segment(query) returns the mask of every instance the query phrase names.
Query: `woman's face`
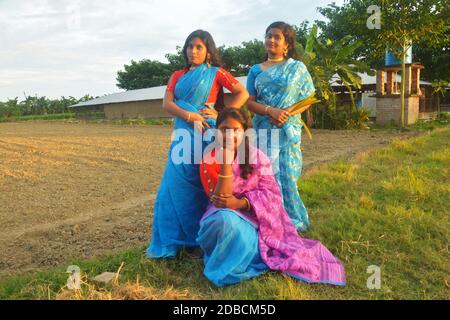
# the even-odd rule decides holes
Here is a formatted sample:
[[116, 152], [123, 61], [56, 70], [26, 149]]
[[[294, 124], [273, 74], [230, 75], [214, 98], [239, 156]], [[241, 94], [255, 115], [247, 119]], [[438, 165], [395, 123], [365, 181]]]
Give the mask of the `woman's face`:
[[269, 29], [265, 37], [265, 48], [267, 53], [271, 56], [275, 57], [279, 57], [283, 56], [283, 54], [288, 47], [288, 45], [284, 36], [281, 30], [277, 28], [272, 28], [270, 29]]
[[229, 135], [228, 139], [233, 139], [229, 142], [233, 147], [235, 151], [241, 143], [243, 139], [244, 133], [244, 129], [241, 123], [233, 118], [228, 117], [220, 124], [218, 128], [222, 134], [222, 146], [227, 146], [227, 135]]
[[186, 52], [189, 63], [193, 66], [197, 66], [205, 62], [207, 54], [207, 49], [205, 45], [202, 40], [196, 37], [191, 40], [187, 47], [187, 48]]

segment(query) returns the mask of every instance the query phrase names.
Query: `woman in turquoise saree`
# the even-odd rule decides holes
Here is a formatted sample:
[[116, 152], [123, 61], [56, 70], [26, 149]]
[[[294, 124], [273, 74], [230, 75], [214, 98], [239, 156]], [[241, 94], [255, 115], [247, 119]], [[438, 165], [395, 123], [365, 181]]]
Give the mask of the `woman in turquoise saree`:
[[[244, 87], [232, 76], [226, 71], [220, 67], [220, 58], [211, 35], [207, 31], [197, 30], [190, 34], [186, 40], [183, 50], [186, 65], [185, 69], [174, 72], [169, 81], [163, 103], [163, 108], [174, 116], [174, 130], [167, 163], [154, 206], [154, 212], [151, 242], [146, 253], [147, 257], [152, 258], [175, 257], [180, 248], [193, 248], [198, 247], [196, 240], [201, 215], [205, 210], [208, 202], [208, 198], [202, 188], [198, 172], [202, 153], [207, 144], [202, 138], [202, 132], [215, 127], [215, 120], [217, 113], [214, 108], [222, 87], [226, 87], [232, 94], [230, 105], [234, 107], [240, 107], [248, 99], [248, 94]], [[200, 148], [200, 159], [196, 159], [195, 148], [198, 141]]]
[[279, 184], [282, 193], [284, 206], [297, 230], [306, 231], [310, 224], [308, 214], [299, 192], [298, 181], [301, 175], [303, 161], [301, 147], [301, 131], [302, 127], [301, 114], [309, 105], [294, 115], [289, 114], [290, 107], [297, 102], [305, 99], [314, 94], [315, 90], [311, 77], [304, 64], [296, 59], [295, 42], [295, 32], [291, 26], [283, 22], [274, 22], [267, 28], [266, 33], [265, 45], [268, 59], [263, 63], [252, 66], [249, 72], [247, 80], [247, 89], [251, 97], [247, 104], [250, 111], [254, 112], [253, 125], [257, 133], [258, 145], [271, 160], [274, 173]]

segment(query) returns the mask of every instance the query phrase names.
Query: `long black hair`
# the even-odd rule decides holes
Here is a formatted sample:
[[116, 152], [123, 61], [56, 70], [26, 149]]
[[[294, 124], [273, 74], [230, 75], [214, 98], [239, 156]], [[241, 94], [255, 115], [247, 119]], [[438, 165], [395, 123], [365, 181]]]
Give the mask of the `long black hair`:
[[191, 41], [195, 38], [199, 38], [204, 44], [210, 57], [209, 61], [210, 65], [220, 67], [222, 66], [222, 61], [214, 41], [210, 33], [206, 31], [198, 29], [192, 32], [187, 38], [184, 45], [182, 50], [183, 56], [185, 60], [185, 67], [189, 69], [190, 65], [187, 55], [187, 49]]
[[[216, 122], [216, 127], [218, 128], [222, 122], [228, 118], [232, 118], [240, 123], [245, 131], [253, 126], [250, 118], [248, 114], [245, 110], [227, 107], [219, 112]], [[241, 176], [243, 179], [247, 179], [249, 175], [253, 173], [253, 167], [250, 163], [250, 143], [249, 138], [246, 134], [244, 137], [245, 149], [245, 162], [240, 164]]]
[[[270, 24], [266, 29], [265, 34], [266, 36], [269, 31], [269, 30], [273, 28], [280, 29], [284, 37], [287, 44], [288, 44], [288, 48], [287, 57], [297, 60], [300, 58], [296, 48], [296, 33], [293, 27], [290, 25], [282, 21], [277, 21]], [[265, 58], [266, 60], [268, 57], [267, 52]]]

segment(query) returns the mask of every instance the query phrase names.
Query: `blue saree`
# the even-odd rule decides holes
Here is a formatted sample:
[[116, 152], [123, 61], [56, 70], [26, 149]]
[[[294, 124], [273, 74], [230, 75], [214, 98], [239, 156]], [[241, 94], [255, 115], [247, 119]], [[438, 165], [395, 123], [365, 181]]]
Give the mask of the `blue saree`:
[[[310, 224], [306, 208], [299, 194], [297, 183], [301, 175], [302, 167], [301, 136], [302, 124], [300, 115], [291, 116], [289, 120], [280, 128], [272, 124], [269, 116], [254, 114], [253, 125], [257, 133], [258, 147], [265, 151], [272, 163], [273, 170], [282, 193], [284, 206], [297, 230], [306, 231]], [[259, 65], [255, 65], [250, 69], [247, 81], [247, 89], [251, 95], [256, 97], [257, 102], [276, 108], [286, 109], [295, 103], [312, 95], [315, 91], [311, 76], [302, 62], [289, 58], [286, 62], [275, 65], [265, 70], [261, 69]], [[271, 128], [278, 132], [278, 139], [272, 138]], [[261, 136], [261, 129], [267, 129], [267, 139]], [[267, 142], [267, 147], [260, 144]]]
[[[173, 134], [166, 167], [157, 195], [154, 207], [154, 214], [151, 243], [146, 252], [147, 257], [151, 258], [174, 257], [180, 248], [197, 246], [196, 238], [199, 228], [199, 221], [208, 204], [208, 199], [201, 185], [199, 174], [199, 161], [195, 159], [195, 147], [194, 138], [202, 138], [194, 129], [193, 125], [188, 123], [182, 118], [175, 117], [174, 126], [174, 132], [183, 132], [179, 139], [175, 139]], [[198, 112], [205, 107], [218, 67], [209, 67], [203, 64], [182, 76], [177, 82], [174, 93], [175, 101], [178, 106], [190, 112]], [[208, 142], [202, 141], [200, 145], [200, 156]], [[206, 119], [211, 128], [215, 127], [215, 119]], [[178, 156], [188, 161], [174, 161]], [[180, 153], [174, 151], [180, 149]]]

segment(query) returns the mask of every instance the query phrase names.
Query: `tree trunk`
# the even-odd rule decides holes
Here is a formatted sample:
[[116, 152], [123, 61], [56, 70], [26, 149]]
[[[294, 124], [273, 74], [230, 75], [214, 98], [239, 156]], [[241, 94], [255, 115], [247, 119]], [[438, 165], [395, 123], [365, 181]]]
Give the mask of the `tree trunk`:
[[405, 126], [405, 77], [406, 69], [405, 65], [406, 55], [406, 42], [403, 43], [402, 52], [402, 67], [401, 86], [401, 127], [404, 128]]

